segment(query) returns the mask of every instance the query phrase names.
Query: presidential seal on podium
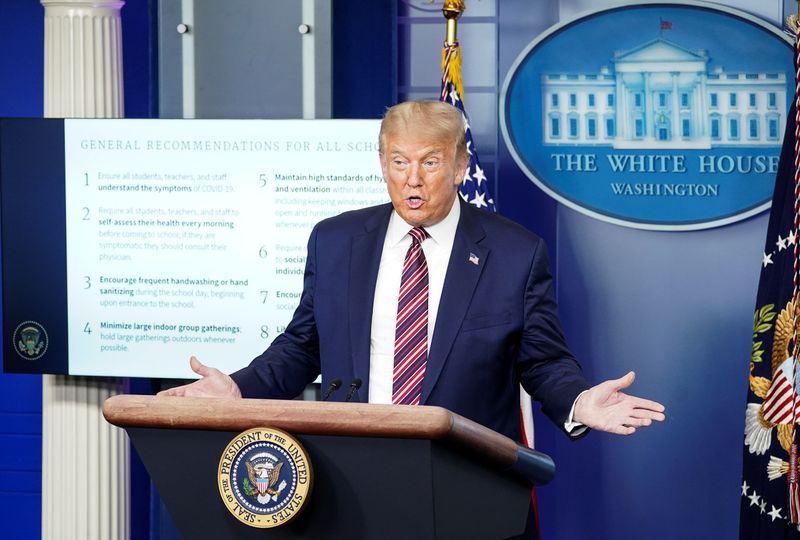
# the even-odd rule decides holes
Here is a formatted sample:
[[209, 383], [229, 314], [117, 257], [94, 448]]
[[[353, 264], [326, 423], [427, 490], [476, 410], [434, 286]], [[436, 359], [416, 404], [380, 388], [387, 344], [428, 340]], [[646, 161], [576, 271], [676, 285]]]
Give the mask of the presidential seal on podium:
[[221, 457], [218, 470], [218, 486], [223, 502], [234, 517], [246, 525], [259, 528], [270, 528], [284, 525], [296, 517], [308, 501], [312, 484], [312, 467], [306, 451], [298, 441], [288, 433], [273, 428], [253, 428], [238, 435], [227, 445]]

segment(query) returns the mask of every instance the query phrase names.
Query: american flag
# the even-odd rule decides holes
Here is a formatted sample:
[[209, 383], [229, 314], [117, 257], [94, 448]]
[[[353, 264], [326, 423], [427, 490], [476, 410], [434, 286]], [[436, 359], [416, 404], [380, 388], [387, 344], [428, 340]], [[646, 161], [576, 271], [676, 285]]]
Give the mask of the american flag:
[[766, 240], [761, 262], [761, 274], [753, 321], [752, 350], [749, 363], [749, 386], [745, 411], [745, 428], [740, 513], [740, 538], [751, 540], [793, 539], [800, 540], [798, 525], [794, 524], [798, 511], [797, 496], [791, 480], [792, 462], [797, 463], [797, 457], [792, 448], [794, 441], [794, 427], [798, 420], [800, 400], [793, 384], [796, 359], [794, 343], [795, 307], [797, 300], [794, 296], [793, 271], [795, 248], [800, 240], [795, 222], [795, 166], [794, 162], [796, 111], [794, 106], [787, 118], [784, 140], [775, 186]]
[[469, 167], [460, 187], [459, 192], [461, 197], [467, 202], [479, 208], [484, 208], [492, 212], [496, 211], [495, 203], [489, 191], [488, 181], [484, 170], [481, 166], [475, 148], [467, 114], [463, 104], [463, 90], [461, 82], [460, 69], [461, 60], [459, 43], [457, 41], [452, 44], [445, 43], [442, 58], [442, 77], [440, 101], [447, 102], [461, 110], [465, 118], [465, 134], [470, 160]]

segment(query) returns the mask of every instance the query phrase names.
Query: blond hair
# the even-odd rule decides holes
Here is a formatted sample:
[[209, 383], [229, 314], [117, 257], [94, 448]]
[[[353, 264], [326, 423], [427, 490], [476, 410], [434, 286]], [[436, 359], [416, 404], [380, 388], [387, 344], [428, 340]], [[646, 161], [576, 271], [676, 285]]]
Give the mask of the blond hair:
[[463, 115], [459, 109], [445, 102], [420, 100], [412, 100], [397, 104], [386, 110], [381, 124], [379, 136], [379, 152], [384, 153], [387, 137], [403, 132], [435, 140], [453, 142], [455, 146], [457, 159], [465, 159], [467, 155], [467, 148]]

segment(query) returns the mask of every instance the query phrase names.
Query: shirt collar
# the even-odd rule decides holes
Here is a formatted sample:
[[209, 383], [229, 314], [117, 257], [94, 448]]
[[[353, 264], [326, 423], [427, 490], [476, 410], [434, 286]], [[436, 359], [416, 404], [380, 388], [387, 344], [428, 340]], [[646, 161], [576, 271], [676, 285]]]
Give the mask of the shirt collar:
[[[439, 222], [433, 225], [424, 227], [430, 237], [439, 245], [446, 245], [453, 242], [460, 216], [460, 205], [458, 193], [454, 199], [452, 207], [446, 217]], [[413, 226], [404, 221], [400, 215], [393, 209], [390, 219], [386, 235], [386, 242], [388, 246], [394, 246], [400, 243], [408, 233]]]

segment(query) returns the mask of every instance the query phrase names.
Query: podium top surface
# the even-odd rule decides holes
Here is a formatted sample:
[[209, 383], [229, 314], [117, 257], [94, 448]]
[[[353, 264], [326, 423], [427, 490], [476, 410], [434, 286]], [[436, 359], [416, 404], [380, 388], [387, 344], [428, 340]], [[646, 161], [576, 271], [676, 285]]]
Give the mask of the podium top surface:
[[519, 445], [509, 438], [441, 407], [298, 401], [294, 400], [226, 399], [133, 395], [118, 395], [106, 400], [103, 410], [105, 418], [111, 423], [121, 427], [137, 427], [231, 431], [242, 431], [259, 426], [278, 428], [296, 434], [428, 439], [445, 441], [504, 468], [513, 467], [518, 460]]
[[541, 485], [550, 481], [555, 473], [555, 465], [547, 455], [520, 445], [511, 439], [475, 422], [440, 407], [284, 400], [229, 399], [133, 395], [119, 395], [107, 399], [102, 412], [109, 423], [125, 428], [132, 427], [226, 431], [243, 431], [256, 427], [272, 427], [296, 434], [425, 439], [442, 441], [498, 468], [510, 469], [535, 485]]

